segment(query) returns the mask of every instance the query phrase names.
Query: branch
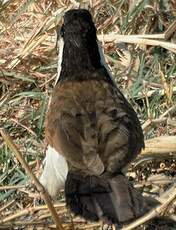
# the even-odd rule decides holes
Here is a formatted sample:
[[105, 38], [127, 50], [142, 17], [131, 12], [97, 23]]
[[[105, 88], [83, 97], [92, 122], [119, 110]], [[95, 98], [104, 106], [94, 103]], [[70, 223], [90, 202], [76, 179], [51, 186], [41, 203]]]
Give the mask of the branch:
[[171, 152], [174, 153], [176, 152], [176, 136], [159, 136], [161, 137], [156, 137], [149, 139], [145, 141], [145, 149], [142, 150], [141, 154], [144, 155], [160, 154], [171, 153]]
[[46, 192], [44, 188], [40, 183], [37, 178], [32, 172], [30, 168], [15, 144], [13, 142], [11, 138], [7, 132], [2, 128], [1, 127], [0, 132], [4, 140], [8, 146], [14, 153], [19, 162], [21, 163], [26, 172], [30, 177], [32, 181], [33, 181], [36, 186], [38, 190], [41, 194], [51, 213], [53, 220], [55, 223], [58, 230], [64, 230], [54, 207], [53, 206], [51, 199], [47, 192]]
[[159, 46], [169, 50], [175, 53], [176, 53], [176, 44], [169, 42], [161, 40], [155, 40], [159, 38], [163, 38], [163, 36], [153, 35], [122, 35], [114, 33], [109, 33], [111, 34], [106, 34], [102, 36], [103, 35], [98, 35], [98, 39], [101, 41], [108, 42], [113, 42], [118, 43], [122, 42], [136, 44], [142, 45]]

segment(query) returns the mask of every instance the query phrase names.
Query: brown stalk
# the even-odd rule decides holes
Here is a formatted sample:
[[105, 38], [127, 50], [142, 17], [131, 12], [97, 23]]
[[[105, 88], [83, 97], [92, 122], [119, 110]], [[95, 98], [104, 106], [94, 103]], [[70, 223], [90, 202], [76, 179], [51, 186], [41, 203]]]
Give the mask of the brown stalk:
[[[136, 35], [122, 35], [114, 33], [108, 33], [110, 34], [105, 34], [103, 38], [105, 42], [113, 42], [117, 43], [122, 42], [136, 44], [142, 45], [159, 46], [169, 50], [175, 53], [176, 53], [176, 44], [169, 42], [168, 42], [161, 40], [157, 40], [153, 38], [154, 39], [148, 38], [146, 37], [148, 36]], [[101, 41], [102, 40], [102, 36], [100, 35], [98, 35], [98, 39]], [[147, 37], [151, 37], [150, 35]], [[154, 36], [157, 37], [158, 39], [158, 36]]]
[[165, 33], [165, 39], [168, 40], [176, 30], [176, 19], [168, 28], [165, 32], [164, 35]]
[[15, 201], [15, 199], [12, 200], [6, 204], [2, 207], [0, 207], [0, 213], [4, 211], [6, 209], [13, 205]]
[[36, 186], [38, 190], [41, 194], [51, 213], [53, 221], [54, 221], [58, 230], [64, 230], [64, 229], [59, 218], [53, 205], [51, 199], [48, 194], [45, 190], [44, 188], [38, 180], [37, 178], [32, 172], [30, 168], [15, 144], [13, 142], [11, 138], [7, 132], [2, 128], [1, 127], [0, 132], [3, 138], [8, 146], [14, 153], [19, 162], [21, 163], [26, 172], [30, 177], [32, 181], [33, 181]]
[[149, 139], [145, 141], [145, 149], [143, 149], [141, 153], [142, 155], [153, 154], [163, 154], [167, 153], [168, 154], [172, 152], [172, 153], [174, 152], [175, 154], [176, 150], [176, 136], [159, 136], [161, 137], [157, 137]]

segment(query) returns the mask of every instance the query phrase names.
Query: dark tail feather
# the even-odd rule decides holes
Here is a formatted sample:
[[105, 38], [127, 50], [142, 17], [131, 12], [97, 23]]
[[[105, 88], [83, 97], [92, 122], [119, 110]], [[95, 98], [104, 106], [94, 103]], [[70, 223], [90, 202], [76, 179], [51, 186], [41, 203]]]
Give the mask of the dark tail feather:
[[66, 179], [65, 189], [66, 203], [70, 208], [72, 212], [83, 217], [88, 220], [96, 221], [100, 219], [107, 219], [113, 223], [127, 223], [132, 220], [136, 218], [141, 216], [151, 209], [145, 198], [135, 189], [132, 186], [124, 175], [120, 174], [106, 180], [105, 178], [101, 179], [101, 177], [89, 176], [83, 177], [83, 176], [71, 173], [68, 173], [67, 180]]

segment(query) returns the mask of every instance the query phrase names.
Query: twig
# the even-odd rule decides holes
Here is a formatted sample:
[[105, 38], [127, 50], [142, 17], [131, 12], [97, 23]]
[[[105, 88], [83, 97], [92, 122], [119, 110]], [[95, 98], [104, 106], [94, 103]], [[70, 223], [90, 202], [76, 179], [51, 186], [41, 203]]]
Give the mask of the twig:
[[[51, 216], [51, 213], [45, 212], [44, 214], [40, 215], [39, 219], [38, 217], [39, 220], [47, 218]], [[63, 209], [58, 211], [57, 214], [62, 214], [66, 212], [68, 210], [65, 208]]]
[[[42, 221], [44, 220], [41, 221], [25, 221], [27, 222], [21, 221], [15, 221], [12, 223], [7, 223], [2, 226], [1, 225], [0, 228], [2, 227], [3, 230], [8, 228], [11, 227], [19, 227], [23, 226], [28, 227], [26, 226], [39, 227], [43, 227], [44, 230], [44, 227], [48, 227], [50, 229], [55, 229], [56, 227], [55, 225], [47, 222]], [[93, 223], [89, 223], [87, 224], [83, 222], [84, 223], [79, 223], [78, 221], [78, 225], [76, 229], [79, 230], [86, 230], [90, 229], [91, 230], [102, 226], [102, 224], [101, 222]], [[70, 223], [66, 223], [68, 224], [64, 224], [64, 226], [66, 229], [73, 230], [72, 228], [72, 224]], [[38, 228], [34, 228], [36, 229]]]
[[36, 137], [37, 137], [37, 136], [33, 130], [25, 125], [19, 122], [17, 119], [11, 118], [10, 120], [20, 126], [26, 130], [31, 134]]
[[51, 213], [53, 219], [56, 224], [58, 230], [64, 230], [64, 229], [54, 207], [53, 206], [51, 199], [47, 193], [44, 188], [40, 183], [37, 178], [32, 172], [26, 161], [24, 159], [21, 153], [18, 149], [16, 145], [13, 142], [11, 138], [7, 132], [2, 128], [1, 127], [0, 132], [1, 134], [9, 148], [13, 151], [16, 157], [31, 178], [34, 183], [36, 186], [38, 190], [41, 194]]
[[0, 220], [0, 223], [1, 225], [5, 223], [13, 220], [24, 215], [26, 215], [30, 213], [34, 213], [35, 211], [35, 209], [34, 211], [32, 207], [24, 210], [22, 210], [11, 215], [5, 217]]
[[[31, 37], [28, 40], [22, 49], [19, 53], [18, 56], [16, 56], [14, 60], [13, 59], [9, 65], [9, 68], [13, 68], [18, 65], [21, 61], [23, 59], [28, 55], [40, 44], [46, 39], [48, 38], [47, 31], [48, 31], [52, 28], [54, 28], [56, 24], [59, 24], [59, 23], [66, 8], [67, 7], [62, 7], [62, 8], [53, 13], [53, 17], [49, 18], [46, 18], [39, 28], [40, 29], [35, 30]], [[56, 23], [56, 18], [58, 22]], [[67, 9], [69, 9], [68, 7]]]
[[[125, 41], [128, 37], [129, 39], [129, 41], [137, 39], [165, 39], [165, 35], [164, 33], [160, 34], [129, 34], [125, 35], [119, 34], [112, 32], [113, 33], [105, 34], [104, 33], [105, 38], [105, 42], [110, 42], [116, 40], [122, 40], [120, 39], [125, 38]], [[102, 40], [101, 35], [98, 35], [98, 39]]]
[[15, 189], [23, 188], [26, 186], [22, 185], [8, 185], [6, 186], [0, 186], [0, 191], [4, 190], [8, 190]]
[[5, 223], [4, 225], [0, 226], [0, 230], [2, 226], [3, 228], [7, 227], [6, 228], [12, 227], [16, 227], [25, 226], [25, 227], [33, 225], [32, 226], [34, 227], [35, 225], [35, 227], [39, 225], [40, 226], [46, 227], [46, 226], [50, 227], [51, 224], [50, 223], [46, 223], [42, 220], [43, 221], [25, 221], [27, 222], [21, 221], [16, 221]]
[[167, 153], [176, 152], [176, 136], [159, 136], [161, 137], [157, 137], [149, 139], [145, 141], [145, 148], [141, 153], [142, 155], [153, 154]]
[[[165, 90], [163, 89], [158, 89], [154, 90], [150, 90], [147, 92], [140, 92], [132, 98], [137, 99], [142, 99], [147, 97], [151, 97], [155, 95], [164, 96], [165, 94]], [[176, 87], [175, 85], [172, 89], [172, 94], [175, 94], [176, 92]], [[127, 96], [126, 94], [125, 96]]]
[[[121, 35], [113, 33], [109, 33], [111, 34], [105, 34], [104, 37], [104, 41], [107, 42], [113, 42], [117, 43], [122, 42], [136, 44], [147, 45], [156, 46], [160, 46], [173, 52], [176, 53], [176, 44], [169, 42], [158, 40], [151, 39], [145, 38], [141, 35]], [[101, 35], [99, 35], [98, 38], [101, 42]]]
[[170, 122], [166, 117], [166, 115], [174, 113], [176, 110], [176, 105], [175, 105], [171, 107], [162, 114], [158, 117], [160, 118], [153, 119], [149, 119], [146, 121], [145, 122], [142, 126], [142, 129], [145, 131], [148, 127], [149, 126], [154, 123], [166, 122], [170, 124], [169, 122]]
[[166, 78], [164, 74], [161, 69], [161, 67], [159, 64], [159, 73], [160, 77], [163, 87], [164, 90], [167, 98], [167, 101], [168, 105], [171, 105], [172, 101], [172, 94], [173, 92], [171, 88], [171, 85], [168, 84], [166, 80]]
[[163, 113], [160, 117], [161, 118], [165, 117], [167, 114], [176, 112], [176, 105], [175, 105], [171, 107]]
[[[20, 217], [24, 216], [28, 214], [32, 214], [38, 211], [40, 211], [43, 209], [40, 209], [40, 205], [39, 207], [33, 207], [27, 208], [23, 210], [17, 211], [15, 213], [11, 215], [9, 215], [5, 217], [0, 220], [0, 224], [2, 224], [12, 221], [17, 218]], [[44, 219], [44, 218], [52, 216], [51, 215], [51, 211], [50, 213], [46, 212], [43, 214], [39, 216], [41, 217], [38, 217], [38, 220]], [[63, 209], [57, 212], [57, 214], [61, 214], [65, 212], [66, 212], [66, 208]]]
[[169, 205], [176, 197], [176, 185], [174, 185], [172, 191], [172, 193], [171, 191], [167, 200], [165, 200], [165, 202], [153, 209], [147, 214], [140, 218], [128, 225], [122, 228], [121, 230], [127, 230], [136, 229], [137, 226], [141, 225], [155, 217], [157, 217], [161, 216]]
[[167, 122], [167, 118], [163, 117], [163, 118], [150, 119], [146, 120], [144, 124], [142, 126], [143, 131], [145, 131], [150, 125], [160, 123], [166, 123]]
[[[23, 209], [22, 211], [20, 210], [16, 210], [15, 216], [9, 215], [0, 220], [0, 224], [2, 221], [2, 223], [6, 223], [7, 221], [11, 221], [17, 217], [20, 217], [26, 215], [30, 213], [32, 213], [40, 211], [44, 211], [48, 208], [47, 205], [39, 205], [41, 206], [36, 206], [28, 208]], [[59, 212], [64, 211], [65, 211], [65, 204], [54, 204], [54, 208], [57, 209], [57, 208], [61, 209], [61, 208], [63, 209]], [[10, 202], [6, 205], [1, 208], [0, 207], [0, 212], [2, 211], [11, 205], [16, 201], [14, 200]]]
[[75, 8], [79, 8], [80, 4], [80, 3], [74, 0], [70, 0], [70, 1], [73, 5]]
[[[163, 89], [159, 89], [161, 90], [151, 90], [146, 93], [146, 94], [139, 92], [141, 93], [138, 93], [137, 97], [139, 98], [143, 98], [147, 96], [148, 97], [150, 97], [154, 95], [155, 93], [161, 96], [165, 95], [165, 90]], [[175, 93], [176, 91], [176, 87], [173, 87], [172, 92]]]
[[165, 33], [165, 39], [168, 40], [176, 30], [176, 19], [168, 28], [165, 32], [164, 35]]
[[2, 207], [0, 209], [0, 213], [11, 206], [13, 203], [14, 205], [15, 199], [11, 201], [6, 204]]

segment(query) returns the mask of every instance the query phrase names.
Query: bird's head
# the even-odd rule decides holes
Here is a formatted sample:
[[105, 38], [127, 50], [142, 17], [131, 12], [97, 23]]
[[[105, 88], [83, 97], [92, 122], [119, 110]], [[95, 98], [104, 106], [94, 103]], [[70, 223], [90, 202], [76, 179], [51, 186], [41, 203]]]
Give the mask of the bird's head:
[[69, 79], [84, 80], [92, 78], [97, 78], [97, 74], [93, 74], [100, 70], [104, 71], [98, 78], [104, 79], [112, 82], [108, 69], [105, 64], [103, 54], [101, 49], [97, 42], [96, 29], [91, 15], [88, 10], [82, 9], [73, 9], [66, 12], [64, 16], [63, 24], [58, 32], [59, 32], [58, 41], [59, 48], [58, 65], [58, 76], [56, 80], [57, 84], [58, 80]]
[[87, 10], [83, 9], [74, 9], [66, 12], [64, 16], [64, 22], [61, 28], [60, 32], [60, 36], [62, 37], [65, 42], [69, 42], [74, 46], [81, 49], [82, 48], [86, 46], [90, 46], [92, 42], [95, 42], [96, 40], [96, 29], [92, 20], [91, 14]]

